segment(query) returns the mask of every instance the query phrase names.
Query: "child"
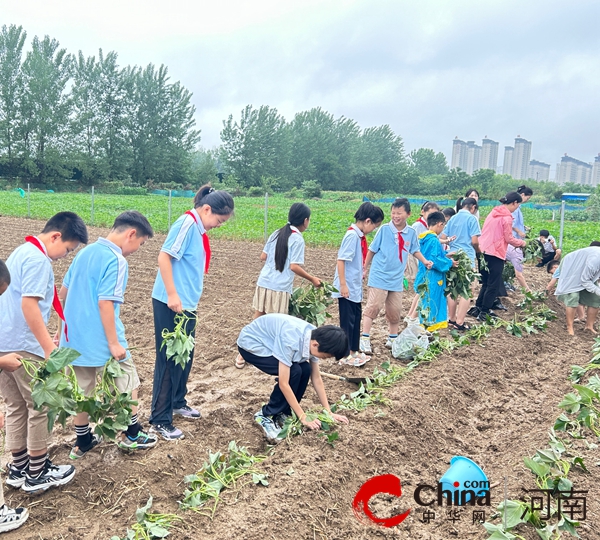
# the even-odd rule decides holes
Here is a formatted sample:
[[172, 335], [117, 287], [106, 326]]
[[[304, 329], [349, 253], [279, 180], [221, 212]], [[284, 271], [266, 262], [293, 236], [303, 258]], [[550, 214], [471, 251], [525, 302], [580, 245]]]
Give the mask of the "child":
[[338, 360], [347, 354], [348, 344], [346, 333], [340, 327], [328, 325], [317, 328], [303, 320], [284, 314], [268, 314], [256, 319], [242, 329], [237, 342], [239, 352], [245, 360], [267, 374], [277, 376], [276, 383], [267, 405], [263, 406], [254, 416], [255, 421], [262, 427], [268, 440], [272, 442], [280, 442], [278, 436], [287, 418], [293, 410], [304, 426], [313, 429], [320, 429], [319, 419], [308, 421], [305, 413], [300, 405], [310, 377], [321, 404], [332, 416], [335, 421], [348, 423], [348, 418], [331, 412], [319, 368], [319, 359], [325, 359], [333, 356]]
[[[46, 326], [52, 304], [60, 317], [65, 318], [56, 291], [51, 263], [66, 256], [81, 244], [87, 243], [88, 237], [86, 226], [79, 216], [71, 212], [60, 212], [51, 218], [37, 237], [28, 236], [25, 243], [13, 251], [6, 263], [13, 280], [7, 291], [0, 299], [0, 348], [5, 352], [14, 352], [39, 362], [44, 361], [57, 346]], [[46, 410], [36, 411], [31, 397], [30, 379], [22, 367], [13, 372], [1, 371], [0, 376], [0, 391], [6, 404], [6, 442], [14, 460], [8, 467], [7, 483], [14, 487], [21, 487], [28, 493], [44, 491], [51, 487], [66, 484], [74, 478], [75, 470], [71, 465], [59, 466], [52, 464], [48, 456], [48, 443], [50, 436]], [[65, 324], [65, 334], [69, 330]]]
[[[524, 259], [522, 250], [514, 245], [508, 245], [506, 253], [506, 261], [508, 261], [514, 266], [516, 279], [522, 288], [529, 292], [530, 290], [523, 274], [523, 263]], [[513, 218], [512, 234], [517, 239], [526, 239], [526, 232], [523, 215], [520, 206], [518, 206], [512, 214]], [[522, 197], [522, 204], [526, 203], [533, 194], [533, 190], [524, 185], [518, 187], [516, 192]]]
[[[442, 212], [433, 212], [428, 215], [428, 231], [418, 236], [422, 254], [433, 263], [429, 269], [421, 263], [415, 280], [414, 288], [420, 299], [419, 319], [429, 332], [448, 327], [445, 292], [446, 280], [446, 272], [453, 266], [457, 266], [457, 262], [446, 256], [438, 237], [445, 227], [445, 218]], [[425, 292], [419, 294], [418, 289], [421, 284], [425, 284], [427, 288]]]
[[454, 208], [450, 207], [442, 209], [442, 213], [444, 214], [446, 221], [447, 222], [457, 213]]
[[[21, 526], [29, 517], [28, 510], [22, 507], [14, 508], [10, 508], [5, 504], [2, 486], [0, 486], [0, 532], [7, 532], [15, 529]], [[21, 356], [14, 353], [3, 356], [0, 356], [0, 370], [13, 372], [21, 367]], [[10, 283], [10, 274], [4, 262], [0, 259], [0, 296], [5, 292]], [[4, 415], [0, 412], [0, 429], [4, 428]]]
[[153, 430], [167, 440], [183, 439], [183, 432], [172, 425], [173, 413], [193, 420], [201, 417], [200, 412], [187, 405], [185, 398], [187, 391], [186, 386], [193, 360], [194, 350], [184, 370], [166, 355], [166, 347], [162, 347], [162, 334], [165, 329], [169, 332], [174, 331], [176, 314], [183, 312], [192, 319], [185, 326], [186, 333], [195, 335], [196, 310], [202, 293], [204, 273], [208, 271], [211, 254], [207, 231], [219, 227], [229, 219], [234, 209], [234, 200], [227, 191], [217, 191], [205, 184], [197, 193], [194, 199], [194, 208], [178, 218], [171, 228], [158, 257], [159, 269], [152, 293], [155, 334], [156, 355], [151, 416], [149, 421]]
[[[61, 346], [70, 346], [82, 355], [72, 363], [78, 383], [87, 396], [92, 393], [107, 361], [112, 357], [119, 362], [125, 374], [114, 381], [120, 393], [131, 393], [132, 400], [137, 400], [140, 381], [135, 366], [127, 349], [124, 326], [120, 318], [120, 307], [123, 302], [128, 278], [128, 266], [126, 257], [136, 252], [153, 234], [153, 230], [145, 216], [136, 211], [127, 211], [117, 217], [109, 234], [82, 250], [75, 258], [64, 278], [59, 295], [65, 306], [65, 317], [69, 322], [69, 342], [62, 334]], [[128, 450], [151, 448], [157, 443], [156, 435], [144, 433], [138, 421], [138, 407], [133, 405], [131, 423], [117, 443], [120, 448]], [[98, 435], [92, 435], [89, 423], [89, 416], [85, 411], [76, 415], [74, 422], [77, 440], [70, 454], [70, 459], [79, 459], [102, 440]]]
[[340, 319], [340, 326], [345, 330], [348, 337], [350, 353], [340, 360], [340, 364], [358, 367], [363, 365], [371, 359], [359, 350], [362, 292], [362, 282], [368, 249], [366, 235], [370, 233], [382, 223], [384, 216], [383, 210], [369, 202], [364, 202], [354, 215], [355, 223], [350, 226], [343, 239], [338, 254], [335, 275], [333, 285], [340, 292], [331, 294], [338, 300]]
[[556, 243], [554, 237], [550, 234], [548, 230], [542, 229], [544, 230], [540, 230], [539, 236], [539, 240], [543, 247], [544, 251], [543, 257], [540, 261], [536, 266], [539, 267], [543, 267], [547, 265], [550, 261], [556, 260], [556, 261], [560, 260], [561, 250], [556, 247]]
[[[260, 273], [253, 301], [253, 306], [255, 310], [254, 319], [267, 313], [288, 313], [290, 296], [293, 290], [294, 274], [311, 281], [316, 288], [322, 284], [320, 279], [309, 274], [303, 269], [305, 246], [302, 234], [309, 226], [311, 212], [308, 206], [302, 203], [294, 203], [290, 208], [286, 225], [273, 233], [269, 238], [261, 254], [261, 260], [266, 261]], [[238, 368], [244, 368], [245, 362], [239, 354], [234, 365]]]
[[360, 351], [364, 353], [371, 353], [370, 333], [373, 321], [378, 315], [384, 304], [386, 317], [388, 324], [389, 336], [386, 342], [386, 347], [391, 349], [393, 340], [397, 337], [401, 313], [404, 272], [410, 254], [425, 264], [431, 266], [431, 262], [426, 260], [419, 250], [419, 243], [414, 229], [406, 224], [407, 219], [410, 215], [410, 204], [407, 198], [397, 198], [391, 205], [391, 221], [385, 226], [380, 228], [369, 248], [365, 264], [365, 270], [373, 260], [369, 275], [367, 304], [362, 321], [363, 331], [360, 341]]

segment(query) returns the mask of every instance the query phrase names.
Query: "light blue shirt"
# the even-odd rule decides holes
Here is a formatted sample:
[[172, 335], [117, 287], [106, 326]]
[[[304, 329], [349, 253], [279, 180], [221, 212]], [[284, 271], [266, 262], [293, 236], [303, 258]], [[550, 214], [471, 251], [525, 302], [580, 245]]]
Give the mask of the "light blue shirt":
[[[399, 292], [403, 291], [403, 279], [408, 257], [420, 250], [418, 239], [414, 228], [406, 225], [402, 231], [398, 230], [391, 220], [387, 225], [380, 228], [368, 249], [374, 253], [371, 265], [368, 281], [368, 286], [389, 291]], [[398, 232], [400, 232], [404, 240], [403, 258], [400, 262]]]
[[278, 360], [287, 366], [291, 367], [292, 363], [299, 363], [309, 361], [318, 362], [318, 358], [310, 355], [310, 345], [311, 333], [316, 327], [303, 320], [286, 314], [268, 314], [257, 318], [243, 328], [240, 333], [237, 342], [239, 347], [257, 356], [264, 357], [274, 356]]
[[[513, 222], [512, 227], [518, 229], [525, 234], [524, 218], [520, 206], [512, 213], [513, 218]], [[517, 232], [513, 230], [512, 233], [515, 238], [522, 239]]]
[[[120, 318], [120, 306], [124, 300], [124, 294], [128, 279], [128, 265], [121, 249], [112, 242], [104, 238], [99, 238], [96, 242], [83, 249], [75, 258], [64, 278], [63, 285], [68, 291], [64, 312], [68, 327], [68, 343], [63, 334], [59, 345], [76, 349], [82, 355], [72, 363], [76, 366], [93, 367], [103, 367], [111, 356], [106, 335], [100, 318], [99, 301], [106, 300], [113, 302], [116, 331], [119, 344], [127, 349], [124, 326]], [[130, 357], [129, 350], [126, 358]]]
[[477, 218], [466, 209], [461, 209], [458, 213], [451, 217], [444, 229], [444, 234], [449, 237], [456, 236], [456, 239], [449, 244], [449, 251], [454, 252], [460, 250], [465, 251], [475, 266], [476, 253], [472, 243], [472, 236], [481, 236], [481, 230]]
[[[45, 357], [43, 349], [31, 331], [25, 320], [22, 309], [22, 298], [27, 297], [40, 298], [38, 304], [43, 320], [47, 324], [49, 319], [54, 293], [54, 277], [51, 261], [46, 251], [42, 252], [37, 247], [30, 243], [25, 243], [15, 249], [6, 262], [11, 278], [11, 282], [8, 288], [0, 298], [0, 351], [9, 352], [24, 351], [41, 357]], [[44, 244], [40, 242], [42, 246], [45, 250]]]
[[279, 231], [275, 231], [269, 238], [262, 252], [267, 253], [267, 258], [258, 278], [257, 285], [264, 288], [276, 291], [292, 293], [293, 291], [294, 272], [290, 269], [290, 264], [304, 264], [304, 260], [305, 244], [302, 235], [296, 227], [291, 226], [292, 232], [288, 240], [288, 253], [283, 271], [278, 271], [275, 266], [275, 249]]
[[426, 221], [421, 217], [414, 223], [413, 223], [412, 227], [415, 231], [417, 235], [417, 239], [423, 233], [428, 231], [429, 230], [426, 224], [425, 224], [420, 220]]
[[[206, 231], [196, 210], [192, 210], [196, 217], [196, 222], [189, 214], [184, 214], [178, 218], [172, 226], [160, 251], [170, 254], [173, 271], [173, 278], [176, 290], [185, 311], [196, 311], [203, 289], [205, 258], [202, 236]], [[153, 287], [152, 298], [167, 304], [167, 294], [163, 280], [159, 270]]]
[[[363, 264], [362, 259], [361, 239], [364, 235], [354, 223], [345, 235], [338, 252], [337, 259], [344, 261], [345, 269], [345, 278], [349, 293], [348, 300], [357, 303], [361, 303], [363, 294], [362, 285]], [[333, 284], [338, 291], [340, 290], [340, 284], [337, 266], [337, 263], [335, 273]], [[342, 294], [338, 293], [332, 293], [332, 297], [336, 298], [340, 298]]]

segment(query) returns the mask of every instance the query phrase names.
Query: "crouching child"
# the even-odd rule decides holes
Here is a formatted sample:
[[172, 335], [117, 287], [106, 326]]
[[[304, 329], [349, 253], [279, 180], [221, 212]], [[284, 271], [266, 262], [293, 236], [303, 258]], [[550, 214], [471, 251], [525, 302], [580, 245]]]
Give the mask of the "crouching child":
[[237, 342], [239, 353], [247, 363], [253, 365], [265, 373], [278, 377], [268, 403], [261, 408], [254, 416], [255, 421], [263, 428], [267, 439], [271, 442], [280, 442], [278, 437], [287, 418], [293, 410], [304, 426], [313, 429], [320, 429], [319, 419], [309, 421], [300, 404], [310, 379], [314, 387], [322, 406], [329, 411], [336, 422], [348, 423], [348, 419], [344, 416], [332, 413], [329, 404], [319, 368], [319, 359], [334, 357], [338, 360], [348, 354], [348, 339], [345, 331], [336, 326], [328, 325], [317, 328], [305, 321], [285, 314], [268, 314], [256, 319], [242, 329]]

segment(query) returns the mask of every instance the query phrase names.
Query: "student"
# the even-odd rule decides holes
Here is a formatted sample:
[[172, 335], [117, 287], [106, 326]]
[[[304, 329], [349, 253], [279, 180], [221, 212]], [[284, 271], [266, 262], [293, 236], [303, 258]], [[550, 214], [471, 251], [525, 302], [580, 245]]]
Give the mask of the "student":
[[[448, 327], [445, 292], [446, 282], [446, 272], [453, 266], [457, 266], [458, 262], [451, 259], [445, 253], [438, 237], [445, 228], [445, 218], [442, 212], [433, 212], [428, 215], [428, 231], [418, 236], [423, 256], [433, 263], [429, 269], [421, 262], [414, 284], [415, 291], [419, 297], [419, 307], [418, 313], [421, 322], [428, 331], [434, 331]], [[423, 284], [427, 285], [426, 292], [418, 294], [418, 287]]]
[[[470, 188], [466, 191], [465, 196], [465, 198], [472, 198], [476, 200], [479, 205], [480, 193], [474, 188]], [[477, 211], [474, 215], [478, 221], [480, 220], [480, 216], [479, 211], [478, 209]], [[457, 212], [461, 209], [457, 207], [456, 212]]]
[[[5, 504], [4, 496], [2, 487], [0, 484], [0, 533], [9, 531], [18, 528], [28, 519], [29, 515], [28, 510], [22, 507], [12, 508]], [[13, 372], [21, 367], [21, 356], [15, 353], [11, 353], [0, 357], [0, 370]], [[4, 261], [0, 260], [0, 296], [4, 293], [10, 284], [10, 274]], [[4, 415], [0, 411], [0, 429], [4, 428]]]
[[[281, 313], [288, 314], [290, 297], [293, 290], [294, 274], [310, 281], [316, 287], [321, 286], [321, 280], [311, 275], [302, 268], [304, 261], [305, 245], [302, 234], [309, 226], [311, 212], [309, 207], [302, 203], [294, 203], [290, 208], [288, 215], [288, 222], [283, 227], [271, 234], [261, 254], [261, 260], [266, 261], [260, 273], [253, 301], [253, 306], [255, 310], [254, 319], [267, 313]], [[245, 362], [239, 354], [235, 362], [236, 368], [244, 368]]]
[[359, 351], [362, 291], [362, 282], [368, 249], [366, 235], [370, 233], [382, 223], [384, 216], [383, 210], [369, 202], [364, 202], [354, 215], [355, 223], [350, 226], [343, 239], [338, 252], [335, 275], [333, 285], [340, 292], [331, 294], [334, 298], [338, 298], [340, 321], [340, 326], [345, 330], [348, 337], [350, 353], [340, 360], [340, 364], [358, 367], [364, 365], [371, 358]]
[[558, 300], [566, 306], [566, 321], [567, 331], [570, 335], [574, 335], [573, 323], [579, 305], [587, 306], [587, 317], [585, 329], [593, 334], [597, 333], [594, 328], [595, 322], [600, 306], [600, 287], [597, 283], [600, 278], [600, 248], [596, 246], [592, 246], [569, 253], [565, 256], [558, 270], [554, 274], [555, 278], [560, 276], [555, 294]]
[[[136, 211], [127, 211], [117, 217], [109, 234], [82, 250], [75, 258], [64, 278], [59, 296], [64, 303], [65, 317], [69, 324], [69, 341], [61, 334], [61, 346], [73, 348], [82, 355], [72, 363], [79, 386], [87, 396], [92, 393], [107, 362], [111, 357], [118, 361], [125, 374], [113, 380], [121, 393], [130, 393], [133, 400], [137, 401], [140, 382], [136, 369], [129, 352], [123, 323], [120, 318], [120, 308], [123, 303], [128, 277], [128, 266], [126, 258], [137, 251], [154, 233], [146, 217]], [[118, 447], [128, 450], [151, 448], [157, 443], [156, 435], [145, 433], [138, 421], [138, 406], [132, 406], [132, 415], [129, 427], [117, 441]], [[77, 440], [69, 455], [72, 460], [81, 458], [101, 441], [101, 437], [91, 432], [88, 413], [82, 412], [75, 416], [74, 423]]]
[[332, 413], [330, 407], [319, 369], [319, 359], [325, 359], [333, 356], [338, 360], [347, 355], [348, 345], [346, 332], [336, 326], [328, 325], [317, 328], [305, 321], [286, 314], [268, 314], [254, 320], [242, 329], [237, 341], [239, 352], [245, 360], [267, 374], [277, 376], [276, 383], [269, 400], [254, 416], [255, 421], [263, 428], [267, 439], [271, 442], [279, 442], [279, 434], [292, 409], [303, 425], [311, 429], [320, 429], [319, 419], [309, 421], [300, 404], [310, 378], [323, 408], [330, 412], [336, 422], [348, 423], [348, 419], [344, 416]]
[[455, 209], [451, 207], [450, 207], [442, 209], [442, 213], [443, 213], [446, 220], [447, 223], [456, 213]]
[[[470, 258], [473, 268], [476, 268], [476, 257], [479, 251], [479, 238], [481, 231], [478, 220], [475, 216], [478, 208], [477, 200], [473, 198], [459, 198], [456, 205], [461, 207], [459, 212], [448, 221], [443, 232], [440, 236], [442, 240], [450, 237], [449, 249], [451, 253], [462, 249]], [[468, 330], [469, 326], [465, 324], [465, 318], [470, 305], [470, 300], [462, 297], [455, 301], [449, 296], [447, 297], [449, 325], [460, 332]], [[476, 283], [476, 279], [471, 285], [473, 292]]]
[[542, 229], [539, 233], [539, 240], [542, 245], [544, 252], [541, 261], [535, 266], [540, 267], [548, 266], [546, 265], [551, 261], [556, 260], [556, 261], [560, 260], [561, 250], [557, 248], [556, 243], [554, 237], [550, 234], [548, 230]]
[[524, 247], [526, 242], [512, 235], [513, 212], [517, 209], [522, 200], [522, 196], [515, 192], [510, 192], [500, 199], [501, 205], [494, 207], [485, 220], [479, 242], [480, 249], [487, 264], [487, 270], [480, 267], [480, 271], [482, 278], [482, 285], [475, 306], [468, 313], [482, 321], [486, 321], [488, 316], [495, 317], [492, 307], [498, 295], [498, 289], [502, 281], [502, 274], [508, 246]]
[[[513, 264], [515, 271], [515, 276], [521, 287], [527, 291], [531, 291], [523, 274], [523, 265], [524, 257], [521, 249], [513, 245], [509, 245], [506, 252], [506, 260]], [[517, 239], [526, 239], [526, 232], [523, 215], [519, 205], [513, 213], [512, 235]], [[522, 203], [526, 203], [530, 199], [533, 194], [533, 190], [525, 185], [521, 185], [517, 190], [522, 199]]]
[[[87, 230], [82, 218], [71, 212], [60, 212], [51, 218], [37, 237], [27, 236], [24, 243], [13, 251], [6, 263], [11, 275], [12, 281], [6, 293], [0, 299], [0, 355], [13, 352], [40, 362], [47, 358], [57, 346], [46, 326], [52, 305], [62, 319], [64, 317], [54, 284], [52, 262], [64, 257], [89, 240]], [[35, 410], [31, 396], [30, 378], [21, 367], [11, 373], [3, 370], [0, 374], [0, 391], [6, 404], [6, 443], [12, 455], [12, 462], [8, 467], [7, 484], [24, 489], [28, 493], [44, 491], [51, 487], [65, 484], [71, 481], [75, 473], [73, 465], [53, 465], [48, 456], [48, 444], [50, 436], [46, 411]]]
[[404, 271], [410, 255], [430, 266], [431, 262], [426, 260], [419, 250], [419, 243], [414, 229], [407, 225], [407, 219], [410, 215], [410, 204], [407, 198], [397, 198], [391, 205], [391, 220], [387, 225], [380, 228], [369, 248], [365, 263], [365, 269], [372, 263], [368, 280], [368, 290], [367, 303], [362, 322], [363, 332], [360, 341], [360, 351], [368, 354], [372, 353], [370, 338], [370, 333], [373, 321], [378, 315], [384, 304], [389, 334], [385, 346], [391, 349], [393, 340], [397, 337], [401, 314]]
[[173, 414], [192, 419], [201, 418], [200, 412], [187, 404], [185, 397], [187, 390], [186, 385], [193, 362], [194, 350], [184, 370], [166, 355], [166, 347], [162, 346], [162, 334], [165, 329], [169, 332], [174, 331], [176, 315], [182, 312], [193, 319], [186, 324], [185, 333], [195, 335], [196, 310], [203, 290], [204, 273], [208, 271], [211, 254], [207, 231], [221, 226], [232, 216], [235, 201], [227, 191], [216, 191], [207, 184], [199, 189], [194, 199], [194, 208], [178, 218], [172, 226], [162, 247], [158, 259], [159, 268], [152, 293], [156, 351], [151, 417], [149, 421], [152, 426], [151, 430], [159, 434], [166, 440], [175, 440], [183, 438], [183, 432], [173, 425]]

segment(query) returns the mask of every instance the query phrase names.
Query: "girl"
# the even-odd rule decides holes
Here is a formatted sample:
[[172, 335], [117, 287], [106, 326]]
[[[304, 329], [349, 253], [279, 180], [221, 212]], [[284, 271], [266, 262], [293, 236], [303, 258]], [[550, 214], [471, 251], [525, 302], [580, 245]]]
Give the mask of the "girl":
[[[478, 210], [478, 204], [476, 199], [468, 197], [466, 198], [459, 198], [457, 202], [458, 213], [449, 220], [443, 232], [440, 236], [442, 239], [454, 236], [454, 239], [449, 242], [450, 252], [455, 252], [461, 249], [466, 252], [471, 260], [473, 268], [475, 268], [476, 254], [479, 253], [479, 238], [481, 231], [478, 220], [475, 216]], [[461, 332], [468, 330], [469, 328], [465, 323], [465, 317], [469, 308], [470, 300], [462, 297], [458, 301], [451, 299], [448, 295], [447, 299], [448, 309], [448, 324]], [[475, 281], [471, 285], [473, 290], [475, 285]]]
[[[523, 261], [524, 259], [522, 250], [509, 244], [506, 255], [506, 260], [510, 262], [514, 267], [515, 271], [515, 276], [518, 282], [526, 291], [530, 291], [523, 274]], [[512, 233], [515, 238], [522, 239], [526, 238], [526, 233], [522, 211], [519, 206], [513, 213]], [[517, 193], [521, 195], [523, 203], [527, 202], [533, 194], [533, 190], [523, 184], [517, 189]]]
[[[478, 203], [480, 196], [478, 192], [475, 188], [471, 188], [467, 190], [465, 194], [465, 198], [471, 198], [475, 199]], [[480, 216], [478, 208], [477, 211], [474, 215], [478, 221], [480, 220]], [[460, 209], [458, 205], [458, 201], [457, 202], [457, 206], [456, 211], [457, 213]]]
[[383, 210], [369, 202], [364, 202], [354, 215], [355, 223], [350, 226], [343, 239], [338, 254], [335, 275], [333, 285], [340, 292], [331, 294], [339, 301], [340, 325], [348, 336], [350, 353], [340, 360], [340, 364], [358, 367], [364, 365], [371, 358], [359, 351], [362, 291], [362, 282], [367, 251], [367, 244], [366, 235], [370, 233], [380, 225], [384, 218]]
[[509, 192], [506, 196], [500, 199], [501, 205], [494, 207], [485, 220], [479, 243], [480, 249], [487, 264], [487, 269], [481, 268], [482, 284], [473, 313], [480, 321], [485, 321], [488, 316], [496, 316], [491, 310], [498, 293], [498, 289], [502, 281], [502, 273], [508, 245], [519, 247], [525, 246], [525, 241], [514, 237], [512, 233], [512, 213], [516, 210], [523, 199], [519, 193]]
[[[269, 238], [261, 254], [261, 260], [266, 261], [259, 276], [253, 302], [253, 306], [255, 310], [254, 318], [270, 313], [277, 313], [288, 314], [290, 297], [293, 289], [294, 274], [310, 281], [316, 287], [321, 286], [321, 280], [307, 273], [301, 266], [304, 262], [305, 245], [302, 234], [309, 226], [311, 212], [308, 206], [302, 203], [294, 203], [290, 208], [286, 225], [273, 233]], [[235, 366], [240, 369], [244, 367], [245, 361], [239, 353], [235, 362]]]
[[197, 193], [194, 199], [194, 208], [178, 218], [171, 228], [158, 257], [159, 269], [152, 293], [156, 348], [156, 355], [150, 423], [153, 431], [159, 434], [166, 440], [183, 439], [183, 432], [172, 425], [173, 413], [188, 418], [200, 418], [200, 412], [187, 405], [185, 398], [187, 391], [186, 386], [192, 364], [194, 350], [184, 370], [167, 358], [162, 336], [163, 330], [173, 332], [175, 325], [175, 316], [182, 312], [192, 319], [186, 323], [186, 333], [195, 335], [196, 311], [202, 293], [204, 273], [208, 271], [211, 253], [207, 231], [219, 227], [229, 219], [234, 209], [234, 202], [230, 194], [224, 191], [217, 191], [205, 184]]

